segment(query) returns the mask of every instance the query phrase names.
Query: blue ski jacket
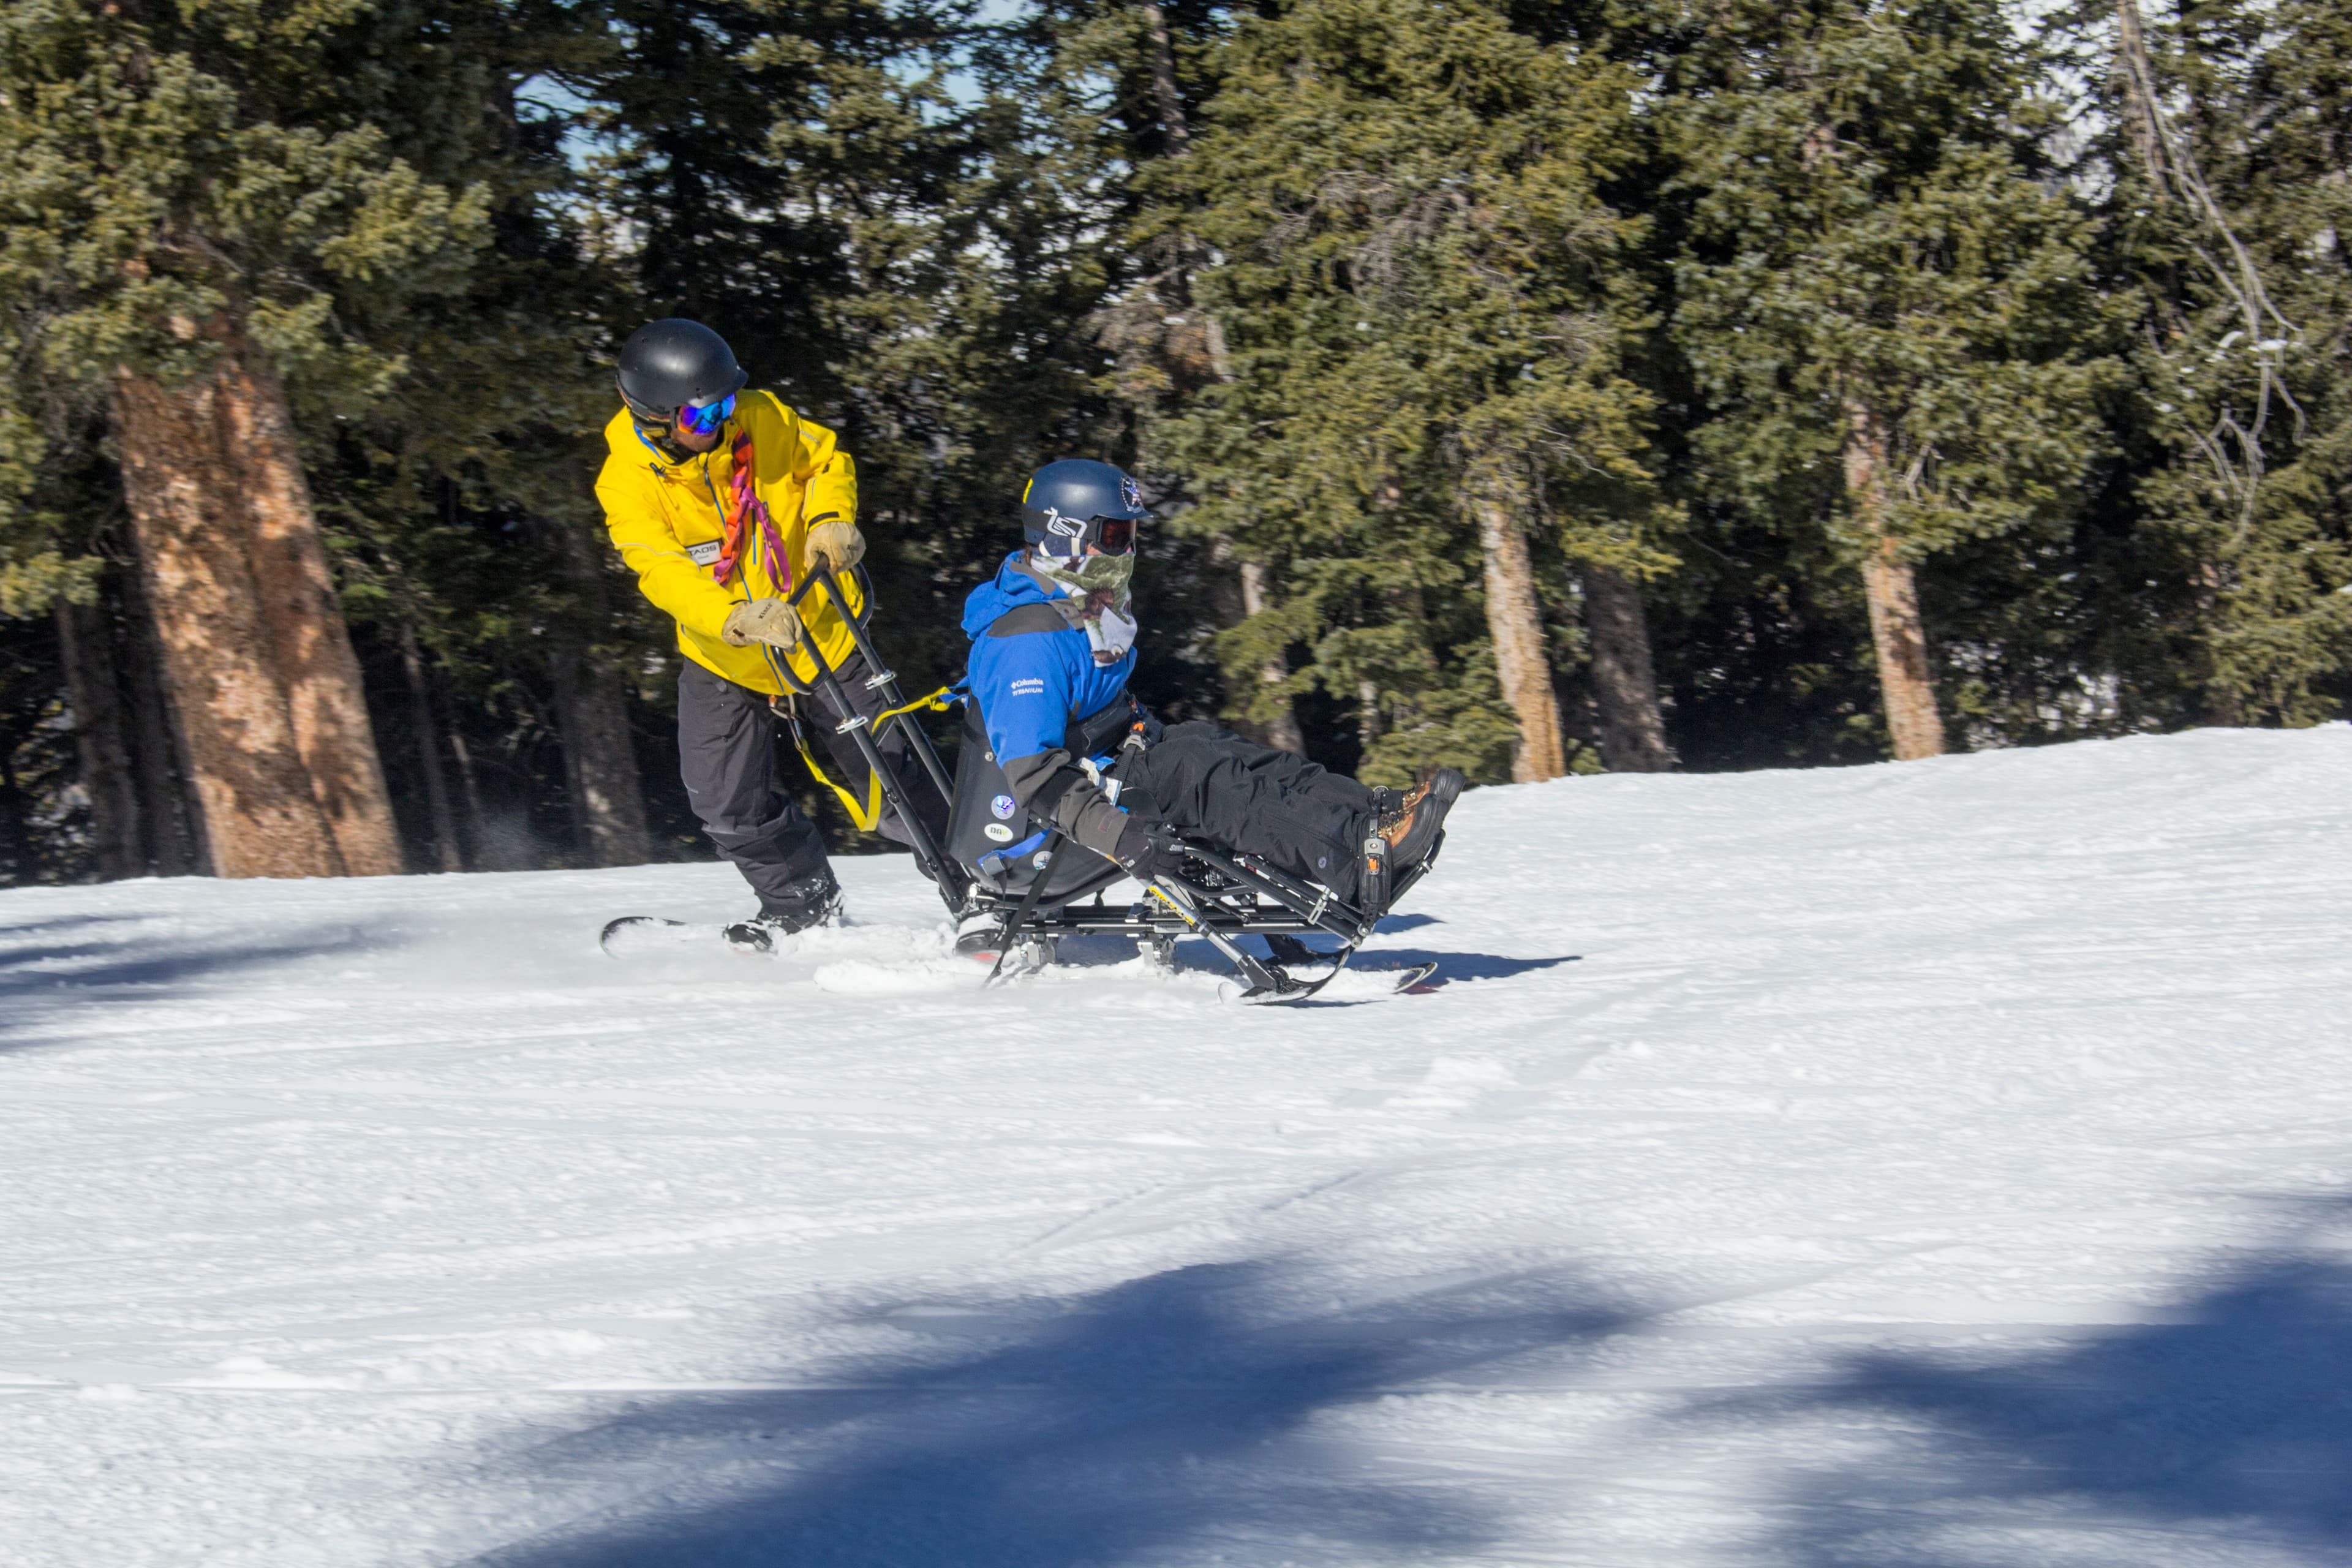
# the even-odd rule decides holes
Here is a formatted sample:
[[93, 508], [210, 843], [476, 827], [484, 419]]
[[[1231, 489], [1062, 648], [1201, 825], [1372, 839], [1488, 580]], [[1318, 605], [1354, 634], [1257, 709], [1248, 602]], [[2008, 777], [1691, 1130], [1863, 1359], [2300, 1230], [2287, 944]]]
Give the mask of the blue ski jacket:
[[1072, 721], [1095, 713], [1121, 699], [1137, 660], [1135, 648], [1111, 666], [1097, 665], [1087, 633], [1056, 616], [1024, 616], [1010, 635], [999, 635], [997, 624], [1017, 610], [1068, 595], [1019, 568], [1023, 552], [1010, 553], [994, 576], [973, 589], [967, 598], [961, 626], [972, 644], [967, 669], [970, 693], [1011, 791], [1024, 806], [1056, 821], [1078, 842], [1107, 854], [1113, 849], [1124, 816], [1078, 769], [1066, 747]]
[[972, 699], [980, 703], [991, 745], [1000, 760], [1024, 758], [1064, 745], [1068, 721], [1097, 711], [1121, 696], [1136, 664], [1135, 649], [1109, 667], [1096, 664], [1087, 634], [1074, 626], [1002, 637], [987, 634], [1010, 610], [1067, 595], [1015, 567], [1022, 552], [1010, 554], [994, 577], [976, 586], [967, 597], [961, 626], [972, 642], [968, 670]]

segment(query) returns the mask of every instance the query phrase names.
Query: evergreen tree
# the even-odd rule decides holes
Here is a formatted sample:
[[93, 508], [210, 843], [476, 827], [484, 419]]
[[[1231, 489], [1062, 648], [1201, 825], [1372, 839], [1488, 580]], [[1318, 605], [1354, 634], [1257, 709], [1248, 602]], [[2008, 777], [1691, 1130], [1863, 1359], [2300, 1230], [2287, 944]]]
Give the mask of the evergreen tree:
[[[1692, 203], [1674, 329], [1710, 407], [1694, 439], [1709, 492], [1784, 532], [1825, 570], [1859, 572], [1888, 732], [1896, 757], [1931, 756], [1947, 742], [1919, 574], [1930, 560], [1972, 551], [1977, 575], [2002, 584], [2063, 574], [2074, 521], [2102, 449], [2096, 397], [2107, 371], [2084, 216], [2053, 183], [2043, 149], [2055, 121], [2032, 94], [2032, 61], [1996, 0], [1819, 0], [1795, 6], [1739, 0], [1707, 10], [1672, 73], [1668, 131]], [[1957, 629], [1948, 647], [1947, 684], [1955, 684], [1955, 645], [1980, 665], [2004, 657], [2000, 643]]]
[[[1514, 33], [1501, 10], [1470, 3], [1373, 6], [1356, 0], [1307, 0], [1241, 26], [1221, 60], [1222, 86], [1190, 154], [1161, 171], [1165, 227], [1192, 226], [1221, 259], [1196, 284], [1228, 340], [1234, 379], [1206, 386], [1159, 432], [1161, 461], [1191, 475], [1202, 499], [1186, 524], [1272, 566], [1283, 599], [1235, 637], [1253, 656], [1289, 643], [1309, 653], [1297, 681], [1356, 707], [1364, 777], [1391, 780], [1448, 762], [1486, 776], [1549, 777], [1568, 765], [1555, 689], [1559, 649], [1548, 623], [1567, 603], [1566, 558], [1591, 582], [1654, 574], [1672, 564], [1659, 542], [1672, 522], [1643, 464], [1648, 398], [1622, 373], [1623, 336], [1641, 324], [1642, 290], [1628, 260], [1636, 228], [1601, 202], [1596, 190], [1629, 152], [1633, 77], [1620, 67]], [[1586, 630], [1639, 636], [1639, 601], [1623, 593]], [[1660, 752], [1654, 695], [1634, 679], [1648, 715], [1635, 728]], [[1646, 641], [1618, 668], [1646, 675]]]
[[1173, 717], [1206, 710], [1387, 783], [1450, 761], [1490, 780], [1576, 769], [1809, 763], [2210, 721], [2302, 723], [2338, 712], [2351, 684], [2352, 27], [2336, 5], [2075, 0], [2042, 47], [1998, 0], [1045, 0], [1004, 17], [964, 0], [0, 0], [0, 869], [12, 879], [390, 868], [604, 863], [704, 851], [669, 758], [671, 637], [607, 551], [592, 494], [616, 344], [646, 318], [687, 312], [726, 332], [756, 378], [841, 430], [859, 466], [886, 646], [911, 681], [960, 668], [959, 601], [1013, 537], [1012, 497], [1042, 461], [1097, 454], [1144, 473], [1168, 526], [1146, 540], [1147, 699]]
[[283, 387], [286, 371], [379, 388], [398, 367], [346, 339], [334, 320], [339, 289], [392, 298], [447, 288], [480, 240], [481, 211], [472, 194], [435, 186], [385, 153], [383, 133], [340, 93], [370, 45], [417, 26], [414, 12], [351, 1], [289, 11], [277, 5], [23, 0], [0, 14], [0, 290], [14, 299], [26, 377], [10, 394], [108, 405], [131, 515], [215, 869], [228, 875], [396, 871], [401, 858], [361, 683], [301, 465]]
[[2340, 6], [2299, 0], [2267, 8], [2197, 5], [2144, 18], [2135, 0], [2114, 0], [2078, 17], [2110, 69], [2100, 75], [2110, 237], [2121, 298], [2135, 309], [2134, 401], [2121, 423], [2138, 451], [2126, 503], [2141, 524], [2154, 586], [2142, 599], [2156, 631], [2137, 674], [2142, 703], [2165, 719], [2306, 723], [2341, 712], [2352, 638], [2352, 517], [2346, 499], [2352, 461], [2352, 405], [2347, 405], [2347, 332], [2352, 332], [2352, 265], [2342, 238], [2352, 227], [2352, 29]]
[[[352, 404], [321, 384], [299, 410], [375, 687], [388, 767], [405, 779], [409, 837], [428, 865], [479, 864], [635, 864], [653, 853], [635, 731], [667, 726], [667, 693], [656, 708], [632, 698], [646, 659], [667, 653], [667, 624], [644, 611], [604, 542], [590, 489], [611, 406], [610, 345], [634, 326], [629, 275], [594, 255], [583, 174], [571, 158], [590, 111], [580, 92], [616, 55], [602, 5], [478, 4], [436, 5], [430, 23], [375, 62], [360, 113], [383, 129], [391, 151], [431, 181], [478, 192], [488, 232], [457, 287], [382, 307], [347, 289], [338, 304], [345, 331], [404, 367], [381, 395]], [[484, 800], [483, 761], [505, 782]]]

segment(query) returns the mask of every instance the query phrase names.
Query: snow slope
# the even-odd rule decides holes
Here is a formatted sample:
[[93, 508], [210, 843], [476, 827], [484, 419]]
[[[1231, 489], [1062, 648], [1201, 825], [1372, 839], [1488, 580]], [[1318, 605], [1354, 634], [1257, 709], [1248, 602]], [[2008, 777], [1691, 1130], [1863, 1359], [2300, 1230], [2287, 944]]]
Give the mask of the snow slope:
[[724, 867], [307, 884], [149, 882], [0, 895], [0, 1563], [45, 1564], [2352, 1564], [2352, 729], [2211, 732], [1833, 772], [1574, 780], [1466, 796], [1443, 865], [1366, 963], [1443, 962], [1434, 994], [1279, 1011], [1221, 1004], [1208, 971], [1155, 980], [1112, 950], [1003, 994], [940, 950], [938, 905], [901, 859], [845, 864], [855, 923], [764, 963], [713, 952], [622, 965], [593, 948], [602, 918], [635, 909], [708, 920], [743, 902]]

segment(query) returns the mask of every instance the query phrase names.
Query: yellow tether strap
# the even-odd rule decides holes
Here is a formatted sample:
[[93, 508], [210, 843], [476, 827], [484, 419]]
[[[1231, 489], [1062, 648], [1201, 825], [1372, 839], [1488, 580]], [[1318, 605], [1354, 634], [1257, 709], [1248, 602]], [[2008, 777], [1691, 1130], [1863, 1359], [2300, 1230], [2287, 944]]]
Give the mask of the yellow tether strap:
[[[807, 744], [804, 729], [799, 721], [795, 709], [793, 728], [797, 749], [814, 778], [836, 795], [859, 831], [871, 832], [878, 826], [883, 810], [883, 788], [878, 773], [870, 773], [866, 803], [862, 807], [855, 796], [824, 771]], [[953, 689], [952, 685], [877, 715], [866, 727], [878, 742], [883, 726], [890, 720], [923, 709], [945, 711], [950, 705], [944, 700]]]

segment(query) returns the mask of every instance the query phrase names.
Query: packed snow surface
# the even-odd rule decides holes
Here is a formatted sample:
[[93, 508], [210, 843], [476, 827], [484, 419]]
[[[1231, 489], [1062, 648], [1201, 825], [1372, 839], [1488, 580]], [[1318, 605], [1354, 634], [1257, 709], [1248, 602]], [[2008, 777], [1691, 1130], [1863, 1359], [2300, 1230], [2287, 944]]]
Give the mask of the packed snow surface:
[[1477, 1563], [2105, 1565], [2352, 1563], [2352, 729], [2209, 732], [1827, 772], [1580, 779], [1470, 794], [1438, 868], [1360, 962], [1442, 964], [1434, 991], [1264, 1010], [1223, 1002], [1205, 947], [1157, 975], [1111, 942], [1002, 992], [945, 950], [940, 907], [902, 858], [845, 863], [852, 921], [762, 961], [700, 949], [615, 963], [593, 941], [614, 913], [726, 919], [747, 902], [726, 867], [300, 883], [146, 882], [0, 893], [0, 1563], [45, 1564], [948, 1565]]

